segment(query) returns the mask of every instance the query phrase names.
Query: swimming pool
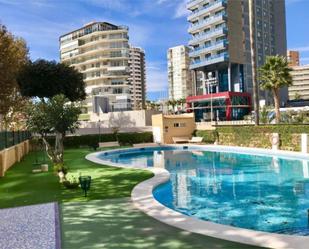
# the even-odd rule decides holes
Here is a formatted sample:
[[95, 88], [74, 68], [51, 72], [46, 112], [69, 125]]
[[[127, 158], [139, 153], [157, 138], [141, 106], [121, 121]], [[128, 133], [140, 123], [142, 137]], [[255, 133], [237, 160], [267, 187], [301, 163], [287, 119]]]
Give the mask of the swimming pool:
[[153, 194], [156, 199], [165, 206], [183, 214], [204, 220], [231, 226], [261, 231], [305, 236], [309, 235], [308, 222], [309, 194], [309, 165], [308, 160], [263, 154], [249, 154], [245, 152], [225, 151], [214, 149], [203, 150], [199, 147], [181, 147], [159, 147], [127, 150], [120, 153], [116, 152], [100, 153], [98, 157], [114, 164], [119, 164], [131, 166], [163, 168], [170, 172], [170, 180], [154, 189]]

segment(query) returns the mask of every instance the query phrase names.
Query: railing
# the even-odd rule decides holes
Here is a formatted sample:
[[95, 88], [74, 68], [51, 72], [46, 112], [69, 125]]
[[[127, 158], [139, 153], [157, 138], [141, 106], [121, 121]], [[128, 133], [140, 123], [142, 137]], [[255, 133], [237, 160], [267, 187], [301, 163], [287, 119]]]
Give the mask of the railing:
[[217, 34], [222, 34], [226, 33], [228, 29], [225, 27], [220, 27], [209, 31], [200, 33], [197, 35], [193, 36], [189, 42], [189, 44], [196, 42], [202, 39], [203, 38], [209, 37], [214, 35]]
[[201, 63], [206, 63], [208, 62], [210, 64], [219, 59], [227, 60], [229, 56], [227, 52], [223, 53], [221, 53], [201, 60], [201, 59], [196, 60], [192, 62], [191, 61], [190, 67], [193, 67]]
[[192, 18], [193, 18], [193, 16], [199, 12], [203, 11], [204, 10], [209, 9], [214, 6], [217, 5], [224, 4], [228, 2], [225, 0], [218, 0], [206, 6], [201, 8], [202, 9], [198, 9], [194, 11], [191, 11], [193, 12], [189, 15], [189, 19]]
[[220, 18], [224, 18], [228, 15], [224, 12], [220, 12], [222, 13], [219, 13], [209, 18], [202, 21], [198, 21], [197, 23], [194, 23], [189, 26], [189, 30], [194, 29], [197, 27], [203, 27], [203, 26], [211, 23], [217, 19]]
[[222, 126], [239, 125], [254, 125], [254, 121], [248, 120], [240, 120], [222, 121], [216, 121], [214, 119], [211, 123], [211, 121], [208, 121], [196, 122], [197, 127], [201, 129], [202, 128], [216, 126]]
[[31, 137], [31, 133], [28, 131], [0, 131], [0, 150], [13, 146], [26, 140], [30, 138]]
[[202, 50], [206, 50], [204, 52], [213, 50], [217, 47], [221, 45], [221, 46], [226, 47], [226, 46], [228, 42], [225, 38], [224, 40], [218, 41], [214, 43], [211, 43], [207, 45], [205, 45], [201, 47], [195, 48], [197, 49], [192, 49], [189, 54], [190, 58], [191, 57], [197, 56]]

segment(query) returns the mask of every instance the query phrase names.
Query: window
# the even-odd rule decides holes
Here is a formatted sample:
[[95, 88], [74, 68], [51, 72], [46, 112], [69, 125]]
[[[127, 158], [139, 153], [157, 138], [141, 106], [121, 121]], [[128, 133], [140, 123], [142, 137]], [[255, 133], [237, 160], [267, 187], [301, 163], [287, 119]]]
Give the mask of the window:
[[178, 128], [182, 127], [186, 127], [186, 124], [184, 123], [174, 123], [174, 127]]

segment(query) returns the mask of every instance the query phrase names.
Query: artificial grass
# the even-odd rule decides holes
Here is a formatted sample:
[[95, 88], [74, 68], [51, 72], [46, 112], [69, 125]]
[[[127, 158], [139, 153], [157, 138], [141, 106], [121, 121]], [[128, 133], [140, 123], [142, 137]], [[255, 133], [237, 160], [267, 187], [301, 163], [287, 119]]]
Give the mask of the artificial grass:
[[61, 204], [62, 244], [62, 249], [98, 249], [102, 248], [111, 249], [207, 249], [257, 249], [257, 247], [222, 240], [202, 235], [191, 233], [162, 223], [148, 216], [135, 208], [129, 198], [120, 198], [109, 200], [100, 200], [83, 203], [74, 202]]
[[130, 196], [131, 191], [136, 184], [151, 177], [152, 173], [144, 170], [126, 169], [117, 168], [96, 164], [88, 161], [84, 158], [87, 154], [93, 152], [85, 148], [81, 149], [66, 149], [64, 155], [65, 161], [65, 165], [69, 167], [68, 179], [73, 176], [77, 178], [80, 175], [90, 175], [92, 178], [91, 188], [86, 198], [80, 188], [76, 189], [66, 189], [58, 182], [58, 178], [54, 173], [49, 163], [49, 172], [43, 173], [32, 173], [33, 165], [36, 157], [35, 153], [31, 153], [24, 158], [21, 162], [15, 165], [7, 171], [5, 177], [0, 178], [0, 208], [4, 208], [43, 203], [56, 201], [61, 202], [97, 200], [124, 197]]

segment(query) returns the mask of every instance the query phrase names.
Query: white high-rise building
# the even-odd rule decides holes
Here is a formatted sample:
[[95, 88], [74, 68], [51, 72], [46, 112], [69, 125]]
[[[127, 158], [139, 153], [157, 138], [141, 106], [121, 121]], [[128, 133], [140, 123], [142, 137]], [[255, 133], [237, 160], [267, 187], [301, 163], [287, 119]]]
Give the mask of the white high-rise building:
[[298, 100], [296, 99], [303, 100], [309, 100], [309, 65], [305, 65], [303, 66], [295, 66], [291, 68], [293, 69], [291, 72], [292, 80], [292, 84], [289, 88], [289, 99], [292, 100]]
[[85, 25], [81, 28], [61, 36], [60, 39], [60, 61], [73, 66], [80, 71], [83, 75], [84, 80], [86, 84], [86, 90], [87, 96], [84, 107], [85, 111], [90, 114], [95, 114], [106, 113], [111, 111], [130, 110], [131, 106], [130, 86], [128, 81], [129, 73], [129, 69], [128, 60], [129, 62], [128, 28], [124, 26], [119, 26], [104, 22], [93, 22]]
[[145, 58], [145, 51], [140, 48], [131, 46], [129, 52], [129, 62], [130, 74], [129, 81], [130, 85], [131, 101], [133, 109], [136, 110], [144, 109], [145, 107], [146, 95], [146, 81]]
[[190, 62], [189, 53], [189, 49], [187, 46], [182, 45], [174, 47], [168, 49], [167, 60], [168, 58], [168, 72], [169, 94], [169, 99], [173, 99], [175, 100], [187, 97], [192, 95], [192, 80], [191, 73], [189, 69]]

